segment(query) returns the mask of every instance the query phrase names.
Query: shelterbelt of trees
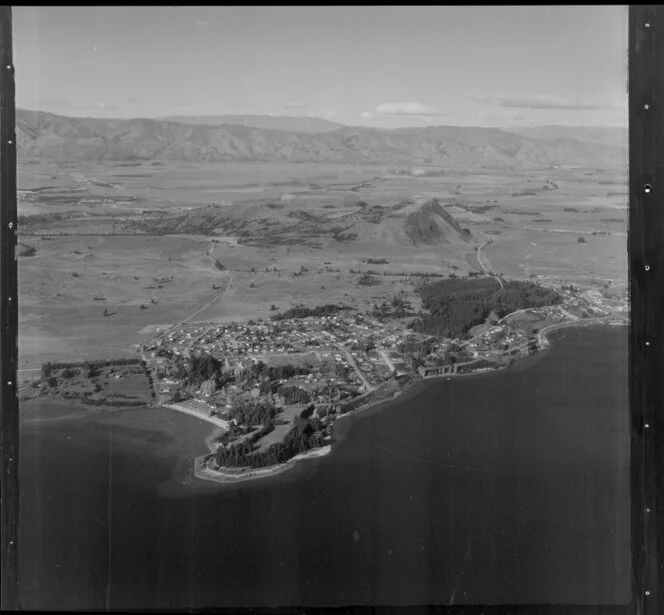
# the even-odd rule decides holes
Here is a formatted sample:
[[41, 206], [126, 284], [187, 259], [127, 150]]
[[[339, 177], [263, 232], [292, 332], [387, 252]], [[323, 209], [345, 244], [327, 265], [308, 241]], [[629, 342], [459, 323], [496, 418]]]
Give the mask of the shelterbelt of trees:
[[76, 375], [78, 369], [82, 369], [85, 377], [93, 377], [96, 371], [104, 367], [116, 366], [140, 365], [145, 367], [144, 361], [139, 358], [117, 358], [119, 359], [99, 360], [71, 361], [49, 362], [42, 363], [41, 374], [43, 378], [47, 378], [51, 376], [55, 370], [62, 369], [63, 371], [62, 376], [66, 378]]
[[225, 447], [219, 447], [214, 455], [217, 465], [223, 467], [243, 467], [260, 468], [279, 464], [287, 461], [297, 455], [323, 445], [323, 437], [320, 432], [322, 426], [317, 418], [306, 419], [298, 416], [293, 427], [281, 442], [273, 444], [263, 451], [254, 451], [255, 442], [271, 430], [271, 425], [263, 428], [241, 443]]
[[477, 279], [463, 279], [457, 278], [422, 284], [416, 289], [422, 300], [422, 308], [428, 312], [412, 324], [413, 329], [419, 332], [453, 338], [465, 337], [471, 328], [484, 322], [493, 313], [499, 318], [520, 309], [544, 307], [560, 303], [563, 298], [555, 291], [531, 282], [513, 281], [506, 282], [502, 290], [497, 280], [491, 278]]
[[[186, 385], [200, 386], [203, 382], [213, 378], [218, 387], [224, 386], [228, 382], [234, 379], [232, 372], [224, 370], [224, 362], [208, 354], [200, 354], [186, 358], [180, 356], [174, 357], [168, 371], [169, 375], [179, 380], [183, 380]], [[309, 370], [304, 366], [289, 364], [270, 366], [259, 360], [248, 368], [245, 377], [262, 385], [265, 381], [269, 382], [282, 379], [287, 380], [295, 376], [308, 374]]]
[[318, 317], [331, 315], [350, 309], [346, 306], [333, 304], [326, 304], [312, 308], [309, 308], [302, 305], [293, 307], [282, 313], [273, 315], [271, 320], [297, 319], [301, 319], [309, 317]]

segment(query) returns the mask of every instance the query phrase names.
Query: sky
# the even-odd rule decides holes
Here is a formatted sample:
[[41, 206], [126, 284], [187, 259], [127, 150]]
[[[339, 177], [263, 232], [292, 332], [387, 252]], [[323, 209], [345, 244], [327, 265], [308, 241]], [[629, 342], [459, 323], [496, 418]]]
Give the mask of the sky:
[[283, 115], [319, 117], [346, 124], [391, 128], [407, 126], [451, 125], [512, 127], [542, 125], [627, 126], [627, 6], [608, 6], [334, 7], [13, 7], [14, 55], [18, 107], [80, 117], [128, 118], [179, 115]]

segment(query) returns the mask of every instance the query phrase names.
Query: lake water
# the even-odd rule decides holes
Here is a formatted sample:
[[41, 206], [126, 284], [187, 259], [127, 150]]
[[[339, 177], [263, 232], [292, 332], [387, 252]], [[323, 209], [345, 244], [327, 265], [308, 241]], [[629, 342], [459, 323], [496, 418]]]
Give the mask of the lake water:
[[27, 408], [21, 434], [21, 476], [20, 579], [23, 607], [35, 609], [177, 608], [218, 606], [388, 604], [394, 605], [535, 603], [622, 604], [630, 601], [629, 445], [627, 331], [624, 327], [563, 330], [545, 355], [507, 373], [424, 383], [404, 398], [338, 423], [339, 441], [330, 456], [301, 463], [295, 470], [270, 479], [228, 487], [197, 480], [190, 475], [193, 457], [205, 451], [203, 442], [211, 427], [191, 417], [160, 409], [129, 410], [108, 415], [98, 411], [52, 420], [37, 420], [73, 412], [58, 408]]

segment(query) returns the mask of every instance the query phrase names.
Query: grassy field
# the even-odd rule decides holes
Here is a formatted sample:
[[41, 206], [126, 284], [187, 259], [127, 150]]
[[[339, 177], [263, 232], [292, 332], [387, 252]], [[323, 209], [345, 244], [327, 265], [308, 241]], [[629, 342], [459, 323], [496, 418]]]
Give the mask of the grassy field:
[[[21, 235], [22, 255], [19, 259], [20, 327], [19, 352], [21, 369], [37, 368], [43, 360], [132, 356], [151, 326], [174, 324], [192, 316], [195, 321], [228, 320], [269, 316], [272, 304], [281, 311], [294, 305], [342, 302], [364, 309], [405, 290], [418, 310], [419, 300], [412, 292], [418, 278], [377, 276], [375, 286], [362, 286], [353, 270], [409, 273], [427, 271], [447, 276], [481, 270], [474, 251], [479, 244], [492, 238], [484, 258], [492, 270], [517, 279], [538, 276], [569, 281], [626, 280], [627, 169], [540, 168], [529, 171], [438, 169], [437, 176], [418, 176], [408, 169], [375, 165], [307, 164], [105, 164], [77, 165], [40, 163], [24, 165], [19, 169], [19, 216], [65, 212], [77, 215], [73, 222], [61, 221], [57, 230], [73, 235], [46, 237]], [[368, 221], [355, 224], [356, 240], [341, 242], [322, 238], [316, 247], [293, 239], [290, 244], [247, 245], [234, 237], [204, 235], [132, 236], [84, 234], [98, 215], [135, 216], [144, 210], [182, 211], [212, 203], [252, 226], [259, 217], [268, 225], [290, 220], [297, 212], [343, 220], [363, 206], [399, 207], [408, 198], [411, 204], [396, 209], [378, 225]], [[436, 198], [453, 217], [472, 232], [472, 241], [410, 245], [402, 233], [405, 217], [427, 198]], [[275, 199], [276, 208], [255, 205], [257, 199]], [[386, 259], [386, 264], [368, 264], [368, 259]], [[227, 269], [222, 272], [215, 267], [213, 257]]]

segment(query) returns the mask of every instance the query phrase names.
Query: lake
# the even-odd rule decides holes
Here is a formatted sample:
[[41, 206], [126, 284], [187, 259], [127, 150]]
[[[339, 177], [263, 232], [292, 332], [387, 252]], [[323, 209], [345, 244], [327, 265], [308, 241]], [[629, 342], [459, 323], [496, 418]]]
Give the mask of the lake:
[[587, 328], [558, 331], [549, 351], [508, 372], [421, 383], [400, 399], [340, 421], [333, 454], [301, 463], [281, 476], [229, 487], [198, 480], [191, 476], [192, 459], [206, 451], [203, 441], [212, 426], [166, 409], [80, 412], [64, 407], [28, 406], [21, 427], [20, 593], [24, 609], [178, 608], [222, 606], [330, 605], [517, 604], [535, 603], [622, 604], [630, 602], [629, 419], [626, 327]]

